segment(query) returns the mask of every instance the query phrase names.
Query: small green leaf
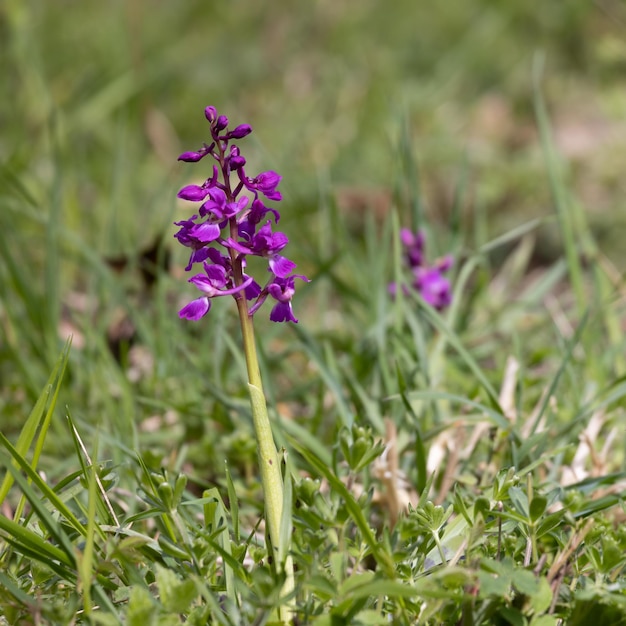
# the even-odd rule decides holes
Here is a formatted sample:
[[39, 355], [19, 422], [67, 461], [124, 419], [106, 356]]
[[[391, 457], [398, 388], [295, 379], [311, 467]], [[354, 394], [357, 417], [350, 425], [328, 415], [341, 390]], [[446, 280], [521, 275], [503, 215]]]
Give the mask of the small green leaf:
[[498, 611], [500, 615], [504, 617], [511, 626], [525, 626], [526, 622], [525, 618], [519, 610], [510, 607], [504, 606]]
[[555, 529], [560, 526], [566, 513], [564, 509], [555, 513], [551, 514], [544, 518], [538, 526], [535, 533], [537, 538], [539, 538]]
[[188, 560], [190, 557], [189, 553], [183, 549], [180, 548], [171, 541], [164, 535], [160, 535], [158, 538], [158, 543], [160, 547], [164, 553], [175, 558], [183, 560]]
[[534, 524], [544, 513], [546, 509], [547, 505], [547, 497], [540, 495], [535, 495], [530, 503], [529, 512], [530, 518]]
[[384, 580], [373, 580], [362, 585], [358, 585], [351, 590], [349, 595], [352, 600], [358, 599], [369, 598], [379, 596], [387, 596], [391, 598], [408, 598], [420, 596], [420, 591], [417, 586], [410, 585], [402, 582], [382, 579]]
[[612, 536], [603, 536], [601, 540], [602, 550], [602, 565], [601, 572], [607, 574], [614, 568], [622, 564], [626, 558], [623, 552], [617, 544]]
[[187, 484], [187, 477], [185, 474], [181, 474], [176, 477], [173, 498], [173, 502], [174, 508], [177, 508], [181, 501], [185, 488]]
[[315, 575], [306, 580], [306, 587], [313, 593], [319, 596], [323, 600], [328, 600], [337, 596], [338, 591], [335, 583], [331, 581], [323, 575]]
[[351, 593], [351, 591], [355, 589], [371, 582], [375, 576], [374, 572], [368, 571], [350, 576], [340, 585], [339, 590], [340, 595], [346, 595]]
[[[549, 582], [544, 578], [538, 578], [538, 590], [530, 596], [529, 601], [531, 607], [536, 615], [543, 613], [550, 607], [553, 597], [552, 591]], [[554, 619], [550, 618], [553, 620], [550, 624], [554, 624]], [[535, 625], [534, 619], [531, 623]]]
[[482, 571], [478, 571], [478, 576], [480, 587], [480, 598], [493, 597], [504, 598], [509, 593], [510, 587], [509, 581], [507, 578], [487, 572]]
[[383, 614], [379, 611], [371, 610], [364, 610], [358, 613], [358, 624], [365, 626], [388, 626], [390, 622], [389, 617]]
[[463, 516], [466, 521], [468, 525], [472, 526], [472, 519], [471, 519], [467, 508], [463, 500], [461, 495], [457, 484], [455, 487], [453, 495], [454, 509], [457, 513]]
[[461, 589], [473, 582], [474, 578], [474, 574], [467, 569], [459, 567], [447, 567], [440, 572], [439, 579], [445, 587], [452, 589], [454, 588]]
[[199, 593], [193, 580], [179, 580], [175, 573], [170, 570], [156, 564], [156, 576], [159, 593], [164, 608], [168, 611], [176, 613], [186, 612]]
[[135, 585], [131, 589], [127, 612], [127, 620], [128, 626], [145, 626], [152, 623], [157, 609], [157, 605], [148, 590], [142, 586]]
[[538, 580], [533, 573], [525, 569], [518, 568], [513, 571], [512, 576], [512, 582], [517, 591], [527, 596], [532, 596], [538, 592], [539, 588], [539, 584]]
[[498, 501], [506, 500], [510, 488], [519, 482], [519, 477], [516, 475], [514, 466], [499, 471], [496, 476], [493, 487], [493, 494], [492, 499]]
[[536, 618], [533, 618], [528, 626], [558, 626], [559, 623], [561, 623], [561, 619], [557, 617], [550, 615], [543, 615]]
[[474, 503], [473, 511], [474, 523], [480, 514], [484, 520], [485, 520], [490, 511], [490, 502], [488, 498], [481, 496], [476, 499]]
[[314, 496], [319, 492], [321, 481], [312, 479], [308, 477], [303, 477], [296, 487], [296, 495], [303, 503], [309, 506], [313, 504]]
[[527, 519], [530, 519], [529, 507], [528, 498], [527, 494], [523, 491], [519, 487], [511, 486], [508, 491], [508, 495], [513, 505], [518, 512]]
[[119, 626], [120, 622], [119, 618], [115, 615], [109, 613], [99, 612], [94, 612], [90, 617], [90, 622], [95, 626]]

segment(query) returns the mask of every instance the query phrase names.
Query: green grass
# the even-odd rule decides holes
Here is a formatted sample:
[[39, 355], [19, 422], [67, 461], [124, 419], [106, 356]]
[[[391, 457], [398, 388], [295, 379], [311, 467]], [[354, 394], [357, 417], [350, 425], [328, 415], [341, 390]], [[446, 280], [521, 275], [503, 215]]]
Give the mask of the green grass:
[[[250, 169], [277, 169], [284, 177], [281, 227], [290, 236], [290, 255], [313, 282], [299, 287], [294, 303], [298, 326], [270, 324], [265, 308], [255, 318], [263, 376], [293, 516], [291, 532], [298, 624], [556, 624], [626, 623], [624, 503], [626, 382], [621, 190], [618, 143], [608, 141], [572, 158], [563, 147], [563, 127], [578, 102], [590, 102], [609, 129], [621, 110], [620, 7], [573, 2], [537, 11], [526, 3], [454, 2], [437, 9], [402, 0], [393, 6], [371, 3], [221, 4], [7, 2], [0, 11], [3, 133], [0, 145], [0, 624], [267, 624], [283, 584], [267, 559], [255, 444], [234, 304], [223, 298], [200, 323], [182, 323], [176, 313], [192, 292], [182, 269], [186, 252], [174, 248], [172, 220], [183, 219], [174, 195], [191, 174], [174, 160], [206, 139], [202, 107], [213, 103], [235, 123], [251, 123]], [[403, 225], [427, 230], [429, 258], [454, 253], [454, 305], [439, 315], [411, 294], [391, 300], [386, 285], [402, 275], [397, 233]], [[138, 253], [160, 235], [159, 256], [172, 255], [171, 269], [147, 286]], [[117, 271], [110, 260], [124, 256], [127, 266]], [[586, 128], [583, 110], [575, 128]]]

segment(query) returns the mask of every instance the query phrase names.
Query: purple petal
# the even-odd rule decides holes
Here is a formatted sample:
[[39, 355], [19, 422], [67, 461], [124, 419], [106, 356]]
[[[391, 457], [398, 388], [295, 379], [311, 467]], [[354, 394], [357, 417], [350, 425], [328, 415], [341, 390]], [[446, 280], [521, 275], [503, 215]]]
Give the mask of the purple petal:
[[268, 291], [272, 297], [281, 302], [289, 302], [295, 293], [295, 282], [293, 276], [290, 276], [285, 278], [279, 277], [275, 278], [273, 282], [267, 286]]
[[209, 193], [209, 190], [204, 188], [197, 185], [189, 185], [184, 187], [178, 192], [177, 196], [183, 200], [196, 201], [200, 201], [204, 200]]
[[296, 265], [295, 263], [285, 257], [279, 255], [275, 255], [269, 259], [269, 265], [271, 270], [277, 277], [282, 278], [286, 277], [295, 269]]
[[280, 232], [275, 232], [277, 233], [273, 233], [272, 238], [270, 252], [277, 252], [281, 250], [289, 243], [289, 239], [284, 233]]
[[207, 252], [207, 258], [210, 258], [213, 264], [220, 265], [226, 269], [230, 269], [230, 260], [228, 256], [223, 254], [218, 250], [214, 248], [206, 248]]
[[420, 292], [425, 301], [439, 310], [443, 309], [450, 304], [452, 299], [450, 282], [442, 276], [438, 269], [434, 268], [425, 269], [421, 267], [415, 274], [416, 277], [415, 286]]
[[[253, 179], [250, 179], [243, 177], [242, 181], [249, 190], [261, 192], [267, 199], [278, 201], [282, 200], [282, 195], [276, 189], [282, 177], [274, 171], [266, 171], [268, 172], [263, 172]], [[241, 176], [243, 171], [244, 170], [239, 170]]]
[[223, 267], [219, 266], [209, 265], [205, 263], [204, 266], [206, 275], [198, 274], [190, 278], [188, 281], [209, 297], [214, 297], [221, 294], [222, 288], [225, 287], [227, 281], [226, 276], [226, 272]]
[[274, 322], [281, 322], [290, 321], [298, 324], [298, 321], [293, 314], [291, 302], [281, 303], [283, 302], [278, 302], [272, 309], [270, 316], [270, 320]]
[[245, 219], [238, 223], [238, 235], [242, 238], [249, 242], [254, 235], [256, 226], [256, 224], [252, 223], [247, 219]]
[[179, 318], [196, 321], [203, 317], [209, 311], [211, 304], [209, 298], [205, 297], [202, 297], [191, 302], [184, 307], [179, 312]]
[[205, 262], [204, 267], [205, 271], [208, 278], [211, 282], [214, 285], [222, 287], [226, 285], [226, 269], [221, 265], [211, 265]]
[[219, 238], [221, 231], [219, 225], [207, 222], [194, 226], [190, 234], [200, 242], [204, 243], [208, 243]]
[[[245, 288], [245, 296], [247, 300], [251, 300], [258, 297], [261, 293], [262, 289], [260, 285], [254, 280]], [[244, 279], [248, 278], [244, 273]]]
[[422, 232], [418, 230], [415, 234], [407, 228], [402, 228], [400, 231], [400, 239], [403, 245], [407, 247], [413, 247], [422, 248], [424, 241], [424, 236]]
[[190, 271], [194, 263], [203, 262], [208, 256], [209, 248], [204, 247], [199, 249], [194, 249], [190, 256], [189, 262], [185, 269], [186, 271]]
[[280, 201], [282, 200], [282, 196], [281, 192], [277, 191], [262, 191], [263, 195], [268, 199], [274, 201]]
[[452, 255], [447, 255], [438, 261], [436, 264], [437, 269], [442, 272], [446, 272], [452, 267], [454, 263], [454, 259]]
[[251, 248], [244, 246], [241, 242], [237, 242], [237, 241], [229, 237], [223, 243], [224, 247], [232, 248], [243, 254], [253, 254]]
[[192, 277], [187, 281], [191, 283], [204, 293], [209, 297], [214, 297], [218, 291], [211, 281], [208, 277], [202, 274], [197, 274]]

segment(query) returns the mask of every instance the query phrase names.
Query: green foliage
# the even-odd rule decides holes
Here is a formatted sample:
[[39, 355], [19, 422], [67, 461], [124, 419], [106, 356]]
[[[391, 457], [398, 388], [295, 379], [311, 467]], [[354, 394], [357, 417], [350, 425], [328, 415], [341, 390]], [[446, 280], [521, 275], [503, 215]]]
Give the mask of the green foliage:
[[[302, 624], [381, 624], [391, 618], [398, 623], [449, 623], [461, 621], [472, 623], [549, 624], [559, 616], [568, 620], [596, 611], [621, 624], [621, 573], [626, 563], [626, 533], [616, 531], [601, 508], [581, 512], [579, 494], [593, 501], [599, 488], [620, 483], [621, 474], [571, 485], [566, 489], [511, 468], [499, 470], [489, 485], [458, 487], [445, 507], [429, 500], [433, 480], [393, 528], [386, 524], [387, 513], [379, 508], [377, 467], [386, 451], [374, 441], [368, 428], [355, 426], [349, 434], [341, 429], [330, 466], [320, 459], [305, 442], [289, 442], [298, 458], [291, 470], [295, 481], [292, 548], [297, 570], [298, 618]], [[200, 498], [188, 492], [188, 476], [150, 469], [140, 457], [133, 463], [139, 513], [131, 514], [128, 493], [120, 489], [107, 464], [94, 465], [86, 455], [75, 425], [69, 421], [80, 469], [50, 488], [21, 453], [3, 437], [4, 464], [32, 509], [20, 519], [1, 518], [0, 531], [4, 540], [2, 584], [7, 617], [18, 623], [36, 609], [31, 594], [37, 589], [37, 610], [46, 620], [68, 621], [76, 610], [94, 623], [208, 623], [231, 624], [266, 621], [278, 601], [279, 583], [264, 560], [267, 556], [250, 522], [259, 516], [258, 508], [240, 507], [236, 484], [225, 474], [230, 505], [226, 505], [218, 488], [207, 489]], [[52, 397], [63, 379], [53, 376]], [[324, 481], [299, 476], [303, 469]], [[358, 455], [358, 440], [370, 442]], [[251, 530], [244, 539], [239, 532], [242, 526]], [[59, 586], [63, 580], [64, 601], [60, 603]], [[67, 351], [57, 366], [63, 372]], [[358, 485], [362, 495], [353, 495]]]
[[[605, 161], [567, 162], [560, 153], [567, 104], [592, 98], [604, 114], [623, 108], [613, 83], [623, 76], [621, 45], [598, 7], [582, 0], [545, 7], [479, 0], [437, 5], [316, 2], [299, 7], [201, 3], [47, 3], [11, 0], [2, 7], [3, 132], [0, 155], [0, 624], [272, 624], [282, 582], [268, 555], [243, 359], [229, 302], [216, 302], [205, 324], [181, 324], [175, 313], [187, 292], [176, 250], [171, 271], [165, 271], [180, 175], [174, 158], [204, 127], [191, 113], [210, 103], [256, 128], [250, 167], [271, 155], [284, 178], [284, 221], [300, 268], [314, 280], [295, 299], [299, 326], [276, 326], [256, 316], [262, 371], [286, 484], [280, 548], [290, 543], [296, 570], [296, 623], [321, 625], [438, 624], [559, 626], [563, 624], [626, 624], [626, 569], [624, 411], [626, 391], [623, 281], [605, 256], [623, 248], [619, 163], [612, 145], [602, 144]], [[429, 255], [455, 254], [454, 300], [451, 309], [438, 314], [409, 292], [390, 299], [387, 284], [402, 277], [397, 233], [402, 225], [426, 229]], [[484, 112], [503, 115], [498, 128], [474, 123]], [[140, 255], [156, 236], [156, 264]], [[146, 282], [146, 262], [159, 279]], [[526, 57], [540, 45], [546, 56]]]

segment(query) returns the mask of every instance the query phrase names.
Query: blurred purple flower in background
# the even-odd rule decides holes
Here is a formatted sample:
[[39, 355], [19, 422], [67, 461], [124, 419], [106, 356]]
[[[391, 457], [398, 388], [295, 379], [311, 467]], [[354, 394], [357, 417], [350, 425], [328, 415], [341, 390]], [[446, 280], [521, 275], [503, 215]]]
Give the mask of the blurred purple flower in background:
[[[438, 310], [442, 310], [450, 305], [452, 298], [451, 285], [449, 280], [442, 275], [453, 266], [453, 258], [449, 255], [440, 259], [432, 265], [427, 264], [424, 253], [425, 245], [425, 234], [421, 231], [413, 232], [403, 227], [400, 232], [400, 239], [404, 249], [404, 259], [412, 275], [410, 285], [418, 292], [426, 302]], [[392, 282], [389, 286], [389, 292], [394, 296], [397, 291], [397, 284]], [[408, 293], [407, 287], [403, 286], [404, 293]]]
[[[270, 295], [276, 302], [270, 314], [271, 322], [298, 321], [293, 314], [291, 302], [295, 289], [295, 277], [309, 283], [305, 275], [291, 274], [297, 265], [280, 253], [290, 241], [283, 232], [272, 232], [272, 221], [263, 219], [268, 213], [278, 222], [281, 216], [276, 209], [265, 206], [259, 194], [267, 200], [278, 202], [283, 198], [277, 188], [282, 177], [274, 171], [263, 172], [252, 178], [247, 176], [244, 168], [246, 162], [237, 145], [229, 145], [232, 140], [239, 140], [251, 133], [252, 128], [244, 123], [227, 132], [229, 122], [226, 116], [218, 114], [214, 106], [205, 108], [205, 116], [210, 124], [212, 142], [195, 152], [186, 152], [180, 155], [178, 160], [186, 162], [198, 162], [210, 154], [216, 162], [212, 168], [211, 176], [200, 185], [186, 185], [178, 193], [179, 199], [203, 203], [190, 219], [174, 222], [181, 229], [174, 235], [181, 244], [191, 249], [189, 261], [185, 269], [189, 271], [195, 263], [203, 263], [205, 273], [193, 276], [189, 281], [204, 294], [188, 304], [178, 313], [181, 318], [197, 321], [210, 310], [212, 298], [230, 294], [237, 299], [256, 300], [250, 306], [248, 314], [253, 315]], [[269, 276], [263, 288], [254, 278], [244, 274], [247, 256], [267, 258]], [[232, 172], [236, 172], [236, 179], [231, 180]]]

